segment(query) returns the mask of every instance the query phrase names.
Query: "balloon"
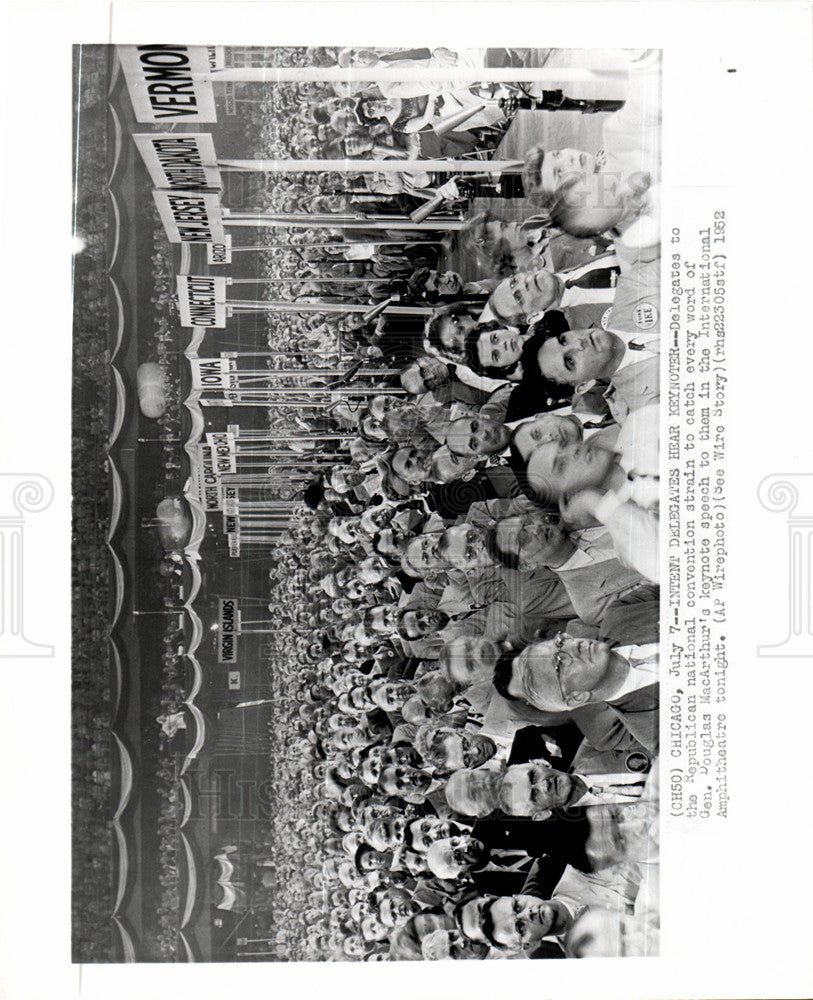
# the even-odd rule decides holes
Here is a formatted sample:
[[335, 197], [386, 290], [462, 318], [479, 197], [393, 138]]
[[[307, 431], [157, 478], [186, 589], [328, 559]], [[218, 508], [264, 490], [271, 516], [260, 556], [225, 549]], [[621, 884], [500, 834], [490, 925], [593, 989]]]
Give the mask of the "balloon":
[[145, 416], [152, 418], [160, 417], [167, 409], [166, 387], [163, 371], [157, 363], [148, 362], [142, 364], [138, 367], [136, 376], [139, 407]]

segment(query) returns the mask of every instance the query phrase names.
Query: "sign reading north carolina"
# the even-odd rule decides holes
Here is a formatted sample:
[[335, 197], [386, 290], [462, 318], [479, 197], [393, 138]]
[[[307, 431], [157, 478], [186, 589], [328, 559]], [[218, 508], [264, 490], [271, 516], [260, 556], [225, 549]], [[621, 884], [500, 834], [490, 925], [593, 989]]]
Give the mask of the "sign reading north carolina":
[[221, 178], [216, 163], [216, 158], [212, 136], [202, 133], [144, 133], [132, 135], [156, 188], [195, 190], [221, 187]]
[[166, 45], [117, 46], [136, 119], [141, 123], [200, 122], [212, 123], [217, 121], [212, 83], [208, 77], [210, 62], [208, 50], [202, 46]]

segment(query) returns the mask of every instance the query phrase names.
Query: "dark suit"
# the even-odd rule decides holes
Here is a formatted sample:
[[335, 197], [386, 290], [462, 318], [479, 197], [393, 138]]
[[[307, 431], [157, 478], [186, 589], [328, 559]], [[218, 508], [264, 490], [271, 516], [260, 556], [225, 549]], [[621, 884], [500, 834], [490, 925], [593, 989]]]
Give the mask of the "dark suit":
[[[566, 815], [555, 816], [543, 821], [503, 816], [493, 819], [482, 819], [475, 822], [471, 833], [493, 851], [500, 850], [524, 853], [537, 859], [542, 887], [552, 892], [567, 864], [585, 870], [588, 862], [583, 848], [590, 829], [583, 810], [570, 810]], [[528, 726], [516, 733], [508, 759], [509, 765], [527, 763], [532, 760], [542, 759], [558, 770], [567, 770], [582, 740], [581, 732], [571, 723], [550, 727]], [[525, 876], [522, 872], [472, 872], [478, 891], [499, 895], [512, 895], [521, 891]], [[545, 743], [545, 736], [553, 738], [562, 750], [562, 758], [552, 756]], [[502, 864], [500, 857], [496, 855], [490, 859], [493, 864]], [[510, 865], [514, 859], [508, 858], [505, 863]]]
[[492, 851], [500, 850], [526, 853], [530, 857], [537, 858], [540, 871], [544, 877], [543, 885], [549, 894], [543, 898], [549, 898], [568, 864], [583, 871], [588, 871], [590, 867], [585, 848], [590, 829], [584, 809], [570, 809], [566, 814], [562, 813], [541, 821], [524, 818], [499, 816], [495, 818], [476, 821], [471, 833]]
[[[483, 871], [473, 871], [469, 873], [477, 895], [510, 896], [520, 893], [527, 877], [527, 871], [512, 871], [501, 868], [497, 870]], [[500, 863], [496, 859], [493, 863]]]
[[[516, 732], [508, 758], [508, 765], [527, 763], [532, 760], [542, 759], [558, 770], [566, 771], [574, 758], [583, 740], [583, 735], [577, 726], [571, 722], [555, 726], [527, 726]], [[547, 748], [545, 736], [556, 742], [562, 751], [561, 757], [552, 756]]]
[[610, 605], [601, 620], [599, 631], [600, 637], [612, 645], [639, 645], [659, 641], [660, 601], [660, 590], [657, 585], [643, 584]]
[[[570, 329], [568, 322], [562, 312], [551, 310], [536, 324], [534, 334], [523, 346], [521, 361], [525, 374], [522, 380], [511, 392], [505, 417], [505, 422], [512, 422], [550, 410], [545, 397], [545, 381], [539, 375], [536, 357], [541, 346], [548, 339]], [[568, 387], [560, 387], [561, 399], [564, 402], [572, 396], [573, 390]]]
[[427, 494], [427, 504], [445, 520], [454, 521], [467, 514], [473, 502], [516, 496], [517, 488], [516, 479], [511, 469], [505, 466], [496, 466], [479, 471], [472, 479], [466, 481], [460, 480], [432, 486]]
[[659, 684], [655, 683], [629, 693], [618, 700], [583, 706], [572, 711], [571, 716], [591, 746], [599, 750], [613, 749], [631, 751], [643, 748], [651, 754], [657, 754], [659, 746]]
[[[531, 870], [521, 890], [522, 894], [534, 896], [541, 899], [550, 900], [554, 888], [549, 890], [549, 879], [543, 865], [536, 864]], [[559, 958], [565, 957], [559, 945], [554, 942], [543, 940], [526, 952], [529, 958], [534, 959]]]

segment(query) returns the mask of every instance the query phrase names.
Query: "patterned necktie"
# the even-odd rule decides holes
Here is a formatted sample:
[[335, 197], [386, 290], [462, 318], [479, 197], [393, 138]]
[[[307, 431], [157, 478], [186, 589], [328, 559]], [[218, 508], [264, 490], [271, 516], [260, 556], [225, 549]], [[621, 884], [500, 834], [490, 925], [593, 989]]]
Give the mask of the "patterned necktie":
[[565, 289], [574, 288], [592, 289], [603, 288], [614, 288], [617, 282], [620, 271], [618, 267], [604, 267], [600, 268], [592, 268], [578, 278], [565, 280]]

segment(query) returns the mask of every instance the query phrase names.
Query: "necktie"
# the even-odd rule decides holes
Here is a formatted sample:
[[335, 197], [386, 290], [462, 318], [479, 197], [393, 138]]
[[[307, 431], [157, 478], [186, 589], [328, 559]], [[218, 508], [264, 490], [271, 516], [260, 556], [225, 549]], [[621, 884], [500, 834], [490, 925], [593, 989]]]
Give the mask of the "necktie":
[[[504, 871], [519, 872], [528, 872], [532, 866], [533, 859], [524, 852], [506, 849], [495, 848], [491, 850], [490, 854], [492, 863], [499, 869]], [[502, 864], [497, 862], [497, 857]]]
[[566, 279], [565, 284], [566, 289], [577, 287], [586, 289], [607, 288], [615, 288], [620, 273], [618, 267], [602, 267], [600, 268], [592, 268], [578, 278], [570, 279]]
[[642, 792], [645, 782], [644, 780], [638, 780], [631, 783], [598, 785], [591, 786], [590, 792], [599, 796], [604, 793], [616, 795], [631, 798], [639, 798]]
[[626, 345], [630, 350], [637, 351], [643, 351], [647, 350], [654, 354], [659, 353], [659, 338], [653, 337], [644, 342], [638, 341], [631, 341]]

